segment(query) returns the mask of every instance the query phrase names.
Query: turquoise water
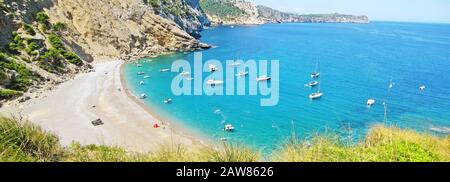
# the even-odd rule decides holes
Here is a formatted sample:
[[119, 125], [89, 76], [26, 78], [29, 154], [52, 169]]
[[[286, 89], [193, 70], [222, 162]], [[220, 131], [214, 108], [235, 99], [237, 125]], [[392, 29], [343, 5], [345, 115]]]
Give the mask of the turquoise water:
[[[193, 63], [193, 53], [182, 53], [150, 59], [139, 60], [144, 66], [139, 68], [134, 64], [125, 64], [124, 71], [127, 85], [136, 96], [146, 92], [149, 98], [142, 101], [166, 119], [176, 120], [181, 125], [186, 126], [203, 135], [215, 140], [222, 137], [226, 137], [235, 142], [242, 142], [266, 151], [270, 151], [280, 145], [284, 139], [291, 136], [294, 130], [297, 136], [302, 138], [311, 136], [318, 132], [332, 131], [356, 139], [364, 134], [371, 125], [384, 122], [384, 108], [382, 102], [387, 98], [388, 108], [388, 123], [403, 127], [439, 134], [449, 134], [450, 122], [450, 25], [440, 24], [424, 24], [375, 22], [368, 24], [271, 24], [256, 26], [219, 27], [203, 31], [201, 40], [218, 47], [203, 52], [203, 61], [214, 59], [222, 61], [233, 59], [280, 60], [280, 99], [278, 105], [271, 107], [260, 107], [260, 96], [174, 96], [171, 91], [171, 81], [179, 73], [162, 73], [158, 71], [163, 68], [170, 68], [172, 62], [178, 59], [186, 59]], [[325, 96], [319, 100], [312, 101], [307, 97], [313, 90], [303, 85], [311, 80], [309, 75], [315, 68], [317, 60], [320, 60], [321, 78], [321, 89]], [[237, 130], [233, 133], [223, 133], [223, 121], [234, 125]], [[143, 71], [151, 77], [140, 87], [139, 82], [143, 80], [143, 76], [135, 74], [139, 71]], [[378, 101], [372, 108], [367, 108], [366, 103], [370, 97]], [[169, 105], [162, 103], [165, 98], [173, 98], [173, 103]], [[395, 84], [388, 94], [388, 87], [390, 80]], [[423, 84], [427, 87], [424, 92], [420, 92], [418, 87]]]

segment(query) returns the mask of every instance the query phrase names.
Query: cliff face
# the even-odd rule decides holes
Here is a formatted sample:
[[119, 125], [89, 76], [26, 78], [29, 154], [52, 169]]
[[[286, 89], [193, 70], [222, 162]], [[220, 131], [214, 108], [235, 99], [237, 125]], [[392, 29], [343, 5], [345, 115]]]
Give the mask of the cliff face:
[[93, 56], [94, 58], [115, 57], [129, 58], [129, 56], [138, 56], [155, 54], [166, 51], [187, 50], [192, 50], [197, 49], [201, 46], [200, 42], [186, 32], [176, 23], [155, 14], [155, 11], [141, 0], [98, 0], [94, 1], [86, 0], [54, 0], [54, 6], [49, 9], [48, 13], [52, 22], [62, 22], [67, 24], [68, 33], [63, 36], [70, 45], [75, 45], [84, 52]]
[[256, 24], [289, 22], [310, 23], [369, 23], [368, 17], [364, 16], [357, 16], [337, 14], [328, 14], [306, 15], [302, 15], [282, 12], [265, 6], [256, 6], [251, 3], [244, 0], [200, 0], [203, 9], [213, 24]]
[[200, 6], [199, 0], [182, 0], [184, 1], [176, 0], [155, 0], [147, 1], [149, 0], [144, 0], [145, 3], [150, 6], [154, 10], [156, 14], [162, 17], [173, 21], [181, 27], [185, 31], [192, 36], [196, 38], [200, 38], [200, 32], [204, 26], [209, 26], [210, 23]]
[[256, 7], [252, 3], [242, 0], [200, 0], [201, 5], [211, 23], [215, 25], [224, 24], [261, 24], [266, 23], [258, 18], [258, 11]]
[[283, 12], [264, 6], [257, 6], [259, 18], [266, 22], [273, 23], [289, 22], [308, 23], [369, 23], [369, 19], [367, 16], [363, 16], [345, 15], [336, 13], [332, 14], [306, 14], [302, 15], [291, 13], [287, 13]]

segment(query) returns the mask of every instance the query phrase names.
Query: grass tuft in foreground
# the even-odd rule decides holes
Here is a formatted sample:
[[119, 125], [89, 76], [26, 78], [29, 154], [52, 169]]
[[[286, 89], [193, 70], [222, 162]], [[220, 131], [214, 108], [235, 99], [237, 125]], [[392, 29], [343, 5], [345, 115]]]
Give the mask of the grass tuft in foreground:
[[327, 161], [348, 162], [425, 162], [450, 161], [450, 136], [443, 138], [438, 137], [427, 134], [423, 134], [410, 130], [405, 130], [393, 127], [385, 127], [380, 125], [372, 128], [364, 140], [357, 144], [349, 145], [338, 137], [330, 136], [317, 136], [310, 141], [290, 142], [275, 154], [274, 161], [301, 162]]
[[[216, 148], [212, 147], [204, 147], [190, 148], [180, 145], [162, 145], [155, 151], [148, 153], [141, 153], [131, 152], [119, 147], [89, 145], [83, 146], [75, 142], [67, 147], [62, 147], [59, 142], [58, 137], [41, 129], [33, 124], [19, 120], [0, 117], [0, 161], [58, 161], [81, 162], [199, 162], [254, 162], [262, 160], [260, 153], [241, 145], [225, 144]], [[450, 135], [445, 138], [433, 136], [428, 134], [421, 134], [411, 130], [405, 130], [393, 127], [375, 126], [370, 131], [364, 140], [357, 144], [348, 144], [339, 137], [331, 135], [317, 136], [310, 140], [299, 141], [291, 140], [270, 158], [273, 161], [291, 162], [346, 161], [364, 162], [368, 161], [381, 162], [404, 162], [409, 161], [420, 162], [431, 161], [429, 162], [443, 161], [450, 162]]]

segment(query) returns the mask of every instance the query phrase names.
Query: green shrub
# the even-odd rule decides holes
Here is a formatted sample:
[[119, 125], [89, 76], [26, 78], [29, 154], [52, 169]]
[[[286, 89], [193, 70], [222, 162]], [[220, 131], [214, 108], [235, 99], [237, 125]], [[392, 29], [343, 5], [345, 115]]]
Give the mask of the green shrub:
[[41, 11], [37, 13], [36, 16], [36, 20], [41, 24], [48, 24], [49, 22], [49, 16], [43, 11]]
[[83, 65], [83, 63], [79, 56], [77, 55], [73, 52], [70, 52], [66, 51], [63, 53], [63, 57], [67, 60], [68, 60], [68, 62], [76, 65], [79, 66]]
[[48, 36], [49, 41], [53, 48], [57, 49], [58, 50], [65, 50], [64, 45], [62, 43], [60, 38], [58, 38], [60, 37], [54, 34], [52, 34]]
[[11, 119], [0, 117], [0, 161], [58, 161], [62, 155], [62, 151], [57, 137], [43, 130], [39, 127], [35, 125], [28, 122], [24, 122], [18, 121]]
[[17, 91], [8, 89], [0, 89], [0, 100], [9, 99], [11, 99], [18, 96], [22, 95], [22, 92]]
[[28, 24], [24, 23], [22, 25], [24, 26], [22, 26], [26, 33], [30, 35], [34, 35], [32, 36], [36, 35], [36, 33], [32, 26]]
[[13, 70], [17, 72], [18, 73], [18, 77], [9, 85], [6, 87], [9, 89], [24, 91], [31, 85], [33, 80], [39, 80], [40, 78], [41, 77], [29, 70], [26, 66], [16, 62], [2, 53], [0, 53], [1, 57], [0, 58], [1, 59], [0, 64], [0, 68], [5, 69]]
[[200, 4], [202, 8], [207, 14], [217, 16], [220, 18], [225, 19], [233, 18], [241, 16], [245, 14], [245, 12], [239, 8], [235, 6], [230, 2], [229, 1], [215, 0], [200, 0]]
[[60, 31], [65, 29], [66, 28], [66, 24], [65, 24], [61, 22], [57, 22], [56, 24], [55, 22], [52, 26], [54, 31]]

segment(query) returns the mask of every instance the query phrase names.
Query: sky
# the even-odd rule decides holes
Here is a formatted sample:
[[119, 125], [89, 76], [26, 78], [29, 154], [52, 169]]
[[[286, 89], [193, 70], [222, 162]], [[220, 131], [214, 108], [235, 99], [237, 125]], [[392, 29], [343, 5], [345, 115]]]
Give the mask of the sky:
[[388, 21], [426, 22], [435, 23], [450, 23], [450, 0], [248, 0], [255, 4], [268, 6], [275, 9], [288, 12], [304, 14], [319, 13], [337, 13], [357, 15], [367, 15], [371, 20]]

